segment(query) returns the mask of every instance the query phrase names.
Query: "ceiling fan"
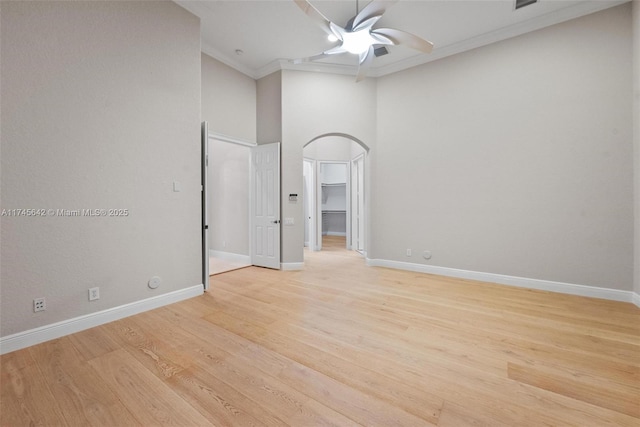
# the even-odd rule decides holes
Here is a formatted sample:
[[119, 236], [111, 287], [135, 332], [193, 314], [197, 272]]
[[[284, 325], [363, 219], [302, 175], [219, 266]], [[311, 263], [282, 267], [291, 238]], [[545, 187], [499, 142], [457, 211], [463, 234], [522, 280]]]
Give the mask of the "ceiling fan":
[[317, 55], [302, 59], [294, 60], [296, 64], [322, 59], [334, 55], [346, 53], [358, 55], [359, 63], [356, 82], [361, 81], [365, 76], [375, 56], [375, 48], [387, 45], [405, 45], [413, 49], [426, 53], [430, 53], [434, 47], [432, 43], [417, 36], [400, 30], [388, 28], [372, 28], [385, 12], [387, 7], [397, 2], [398, 0], [383, 1], [379, 0], [373, 0], [360, 11], [342, 27], [330, 21], [307, 0], [294, 0], [298, 7], [322, 29], [327, 33], [331, 41], [340, 42], [336, 46]]

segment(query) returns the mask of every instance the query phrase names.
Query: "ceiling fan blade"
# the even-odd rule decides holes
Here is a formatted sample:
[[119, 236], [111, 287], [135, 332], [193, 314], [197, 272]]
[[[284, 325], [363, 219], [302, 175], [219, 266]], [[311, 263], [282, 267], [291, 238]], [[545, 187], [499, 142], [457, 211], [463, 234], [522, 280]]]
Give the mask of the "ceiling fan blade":
[[352, 31], [356, 31], [360, 30], [364, 28], [369, 28], [370, 30], [381, 17], [381, 15], [379, 16], [375, 16], [365, 20], [361, 22], [356, 26], [352, 27]]
[[430, 53], [433, 48], [433, 43], [430, 42], [412, 34], [399, 30], [387, 28], [377, 28], [379, 29], [372, 30], [371, 33], [383, 36], [389, 39], [396, 45], [402, 44], [419, 51], [426, 53]]
[[324, 53], [322, 53], [317, 55], [303, 58], [291, 59], [288, 61], [293, 64], [299, 64], [316, 61], [316, 60], [320, 60], [331, 56]]
[[322, 29], [329, 35], [333, 35], [330, 26], [330, 21], [310, 3], [306, 0], [293, 0], [300, 9], [312, 20]]
[[336, 46], [323, 52], [323, 55], [327, 55], [327, 56], [340, 54], [345, 53], [348, 51], [341, 45], [337, 45], [339, 46]]
[[304, 58], [292, 59], [288, 61], [293, 64], [298, 64], [316, 61], [324, 59], [329, 57], [348, 52], [341, 46], [337, 46], [330, 49], [320, 54]]
[[356, 83], [364, 79], [369, 69], [374, 58], [374, 47], [370, 46], [368, 50], [364, 53], [360, 55], [358, 72], [356, 78]]
[[398, 2], [398, 0], [390, 0], [386, 1], [378, 0], [373, 0], [362, 9], [356, 16], [353, 21], [352, 27], [353, 29], [357, 28], [360, 24], [369, 19], [376, 17], [380, 17], [383, 15], [387, 8]]

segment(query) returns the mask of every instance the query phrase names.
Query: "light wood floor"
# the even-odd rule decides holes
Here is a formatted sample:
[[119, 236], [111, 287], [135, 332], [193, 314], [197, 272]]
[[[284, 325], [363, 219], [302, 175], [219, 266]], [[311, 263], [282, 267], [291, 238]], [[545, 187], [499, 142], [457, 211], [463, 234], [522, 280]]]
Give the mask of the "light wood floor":
[[223, 273], [250, 266], [251, 264], [241, 262], [231, 261], [211, 256], [209, 259], [209, 275], [215, 275]]
[[1, 421], [2, 426], [57, 425], [302, 426], [336, 425], [399, 426], [640, 426], [640, 310], [632, 305], [365, 266], [361, 255], [325, 245], [326, 252], [306, 253], [305, 271], [283, 272], [251, 267], [211, 277], [212, 290], [203, 296], [2, 356]]

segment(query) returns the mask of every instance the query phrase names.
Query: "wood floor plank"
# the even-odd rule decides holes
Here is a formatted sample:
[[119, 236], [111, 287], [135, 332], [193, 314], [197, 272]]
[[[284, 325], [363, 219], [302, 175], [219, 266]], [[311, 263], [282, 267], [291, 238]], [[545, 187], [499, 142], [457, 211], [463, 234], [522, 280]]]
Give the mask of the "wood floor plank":
[[161, 379], [166, 379], [181, 371], [190, 365], [191, 356], [173, 348], [171, 337], [172, 329], [164, 330], [160, 335], [154, 327], [144, 327], [140, 325], [140, 319], [135, 318], [113, 322], [101, 327], [115, 339], [120, 341], [121, 346]]
[[616, 411], [640, 419], [640, 391], [636, 388], [623, 388], [619, 386], [614, 389], [610, 388], [605, 388], [606, 384], [600, 384], [595, 381], [586, 382], [583, 378], [579, 379], [573, 378], [568, 375], [560, 375], [546, 372], [532, 367], [509, 363], [508, 368], [508, 374], [511, 379], [562, 395]]
[[305, 267], [299, 271], [281, 271], [252, 267], [212, 276], [210, 290], [203, 295], [40, 345], [0, 356], [1, 374], [0, 425], [175, 425], [266, 426], [437, 425], [442, 427], [479, 426], [534, 426], [616, 427], [640, 425], [640, 309], [630, 304], [391, 269], [367, 267], [361, 255], [344, 250], [345, 239], [332, 236], [324, 240], [322, 252], [305, 252]]
[[288, 426], [284, 422], [254, 402], [247, 406], [248, 398], [230, 386], [226, 384], [204, 370], [196, 367], [192, 367], [173, 376], [169, 381], [175, 391], [181, 395], [188, 402], [206, 416], [208, 420], [218, 425], [267, 426]]
[[69, 336], [34, 346], [29, 349], [38, 363], [39, 368], [51, 391], [68, 425], [73, 426], [83, 425], [92, 426], [108, 426], [125, 425], [130, 426], [138, 424], [136, 420], [109, 387], [104, 384], [97, 373], [85, 362], [71, 342]]
[[[304, 358], [306, 365], [281, 357], [275, 362], [268, 362], [269, 358], [263, 351], [256, 357], [247, 357], [242, 354], [247, 351], [245, 346], [233, 354], [262, 368], [264, 374], [276, 375], [287, 384], [294, 384], [294, 388], [310, 397], [343, 414], [347, 404], [349, 408], [350, 417], [359, 423], [367, 425], [397, 425], [413, 425], [428, 424], [406, 412], [407, 404], [411, 404], [415, 412], [419, 412], [425, 421], [436, 421], [442, 401], [418, 390], [407, 391], [398, 383], [391, 395], [388, 390], [389, 384], [384, 381], [377, 382], [374, 373], [368, 377], [367, 391], [379, 391], [378, 397], [384, 396], [384, 400], [375, 400], [374, 393], [368, 394], [346, 382], [347, 386], [335, 380], [329, 373], [333, 370], [331, 365], [324, 367], [319, 363], [314, 362], [310, 363], [309, 358]], [[243, 337], [248, 340], [259, 339], [266, 332], [256, 325], [247, 329], [246, 324], [224, 313], [214, 313], [204, 318], [215, 325], [220, 322], [226, 325], [225, 329], [240, 331], [241, 327], [244, 331]], [[277, 353], [287, 356], [293, 354], [283, 347], [287, 344], [279, 341], [276, 346]], [[306, 346], [307, 353], [302, 353], [302, 344], [296, 349], [303, 354], [319, 355], [322, 351]], [[263, 347], [274, 349], [265, 342], [274, 343], [273, 337], [265, 337], [265, 341], [259, 340]], [[197, 328], [204, 334], [212, 335], [212, 327]], [[225, 350], [233, 351], [234, 347], [227, 338], [224, 346]], [[347, 379], [349, 372], [343, 371], [341, 378]], [[377, 415], [371, 412], [372, 408], [385, 414]], [[327, 369], [326, 375], [314, 368]], [[218, 353], [218, 361], [225, 356]], [[405, 402], [398, 396], [408, 398]], [[391, 401], [395, 405], [388, 405], [387, 401]], [[243, 324], [237, 330], [235, 325]], [[403, 409], [399, 411], [396, 406]], [[366, 383], [366, 379], [360, 383]]]
[[[479, 408], [470, 409], [462, 403], [454, 403], [446, 401], [444, 405], [441, 414], [438, 425], [440, 427], [461, 427], [465, 426], [486, 427], [513, 427], [513, 424], [504, 423], [500, 419], [500, 414], [492, 414], [489, 408]], [[526, 425], [524, 421], [516, 425]], [[521, 415], [523, 418], [526, 414], [522, 413]]]
[[143, 425], [165, 425], [184, 426], [188, 425], [209, 426], [214, 425], [176, 393], [164, 382], [149, 371], [135, 358], [124, 349], [119, 349], [93, 359], [88, 362], [111, 389], [117, 391], [119, 398], [139, 422]]
[[71, 342], [85, 361], [87, 361], [91, 359], [118, 349], [120, 346], [104, 328], [100, 327], [96, 327], [70, 335], [69, 338]]
[[0, 392], [0, 426], [62, 426], [69, 425], [64, 417], [60, 408], [37, 364], [32, 358], [28, 349], [24, 349], [15, 352], [3, 355], [0, 364], [1, 373]]
[[266, 408], [269, 414], [258, 418], [262, 420], [271, 420], [270, 425], [280, 425], [272, 421], [282, 415], [289, 423], [291, 419], [299, 420], [300, 424], [291, 425], [354, 425], [353, 421], [336, 411], [309, 398], [304, 391], [294, 388], [279, 378], [281, 372], [294, 362], [278, 354], [263, 350], [255, 357], [247, 357], [246, 352], [249, 347], [256, 348], [254, 344], [219, 328], [204, 320], [196, 321], [192, 319], [185, 321], [184, 308], [174, 306], [165, 311], [155, 312], [154, 324], [169, 326], [168, 319], [179, 324], [188, 325], [188, 334], [207, 338], [195, 341], [186, 337], [180, 341], [191, 348], [191, 352], [195, 355], [194, 362], [198, 368], [222, 383], [226, 389], [230, 387], [245, 396], [245, 401], [253, 402], [248, 406], [253, 412], [259, 408]]

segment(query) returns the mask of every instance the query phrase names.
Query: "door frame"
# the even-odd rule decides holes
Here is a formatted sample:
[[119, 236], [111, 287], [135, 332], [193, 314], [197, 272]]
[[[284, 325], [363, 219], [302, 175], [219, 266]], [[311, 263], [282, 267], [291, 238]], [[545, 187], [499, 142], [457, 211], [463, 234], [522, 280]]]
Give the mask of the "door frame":
[[[248, 234], [248, 258], [251, 259], [253, 241], [252, 236], [251, 205], [252, 201], [251, 184], [251, 169], [252, 165], [251, 158], [251, 149], [259, 144], [254, 142], [210, 131], [208, 134], [209, 141], [214, 140], [219, 142], [232, 144], [248, 148], [248, 154], [247, 159], [249, 170], [249, 177], [248, 179], [249, 183], [246, 190], [247, 191], [248, 211], [248, 217], [247, 226], [249, 231]], [[215, 149], [214, 151], [211, 155], [215, 156]], [[250, 260], [249, 264], [251, 264]]]
[[350, 207], [351, 203], [350, 187], [351, 169], [351, 161], [316, 160], [316, 173], [314, 174], [316, 181], [316, 219], [315, 223], [316, 229], [316, 247], [319, 252], [322, 248], [322, 195], [322, 183], [320, 177], [323, 164], [344, 164], [346, 168], [345, 177], [345, 219], [346, 249], [350, 250], [351, 222], [351, 211]]
[[[316, 160], [308, 158], [303, 158], [303, 176], [304, 182], [303, 201], [304, 205], [303, 210], [305, 214], [304, 224], [305, 228], [305, 233], [308, 233], [308, 246], [309, 250], [316, 251], [316, 242], [317, 238], [316, 233], [316, 216], [315, 212], [316, 206]], [[310, 182], [305, 181], [307, 178], [304, 174], [304, 165], [309, 164], [310, 178], [309, 176]]]
[[202, 276], [203, 286], [205, 291], [209, 289], [209, 240], [208, 200], [208, 152], [209, 140], [208, 123], [204, 120], [201, 124], [201, 212], [202, 268]]
[[[365, 174], [366, 153], [363, 153], [351, 160], [351, 173], [352, 179], [351, 181], [352, 189], [354, 185], [362, 184], [361, 186], [355, 194], [352, 192], [351, 202], [352, 204], [352, 219], [357, 208], [359, 221], [355, 226], [352, 220], [352, 231], [355, 227], [358, 227], [357, 235], [360, 245], [356, 244], [354, 245], [353, 239], [354, 235], [352, 232], [351, 249], [364, 254], [366, 242], [365, 238], [366, 234], [366, 211], [365, 207], [366, 203]], [[355, 202], [358, 207], [353, 207], [354, 201], [354, 197], [356, 198]], [[361, 228], [363, 232], [359, 232]], [[358, 246], [362, 246], [361, 250]], [[359, 163], [359, 166], [354, 166]]]

